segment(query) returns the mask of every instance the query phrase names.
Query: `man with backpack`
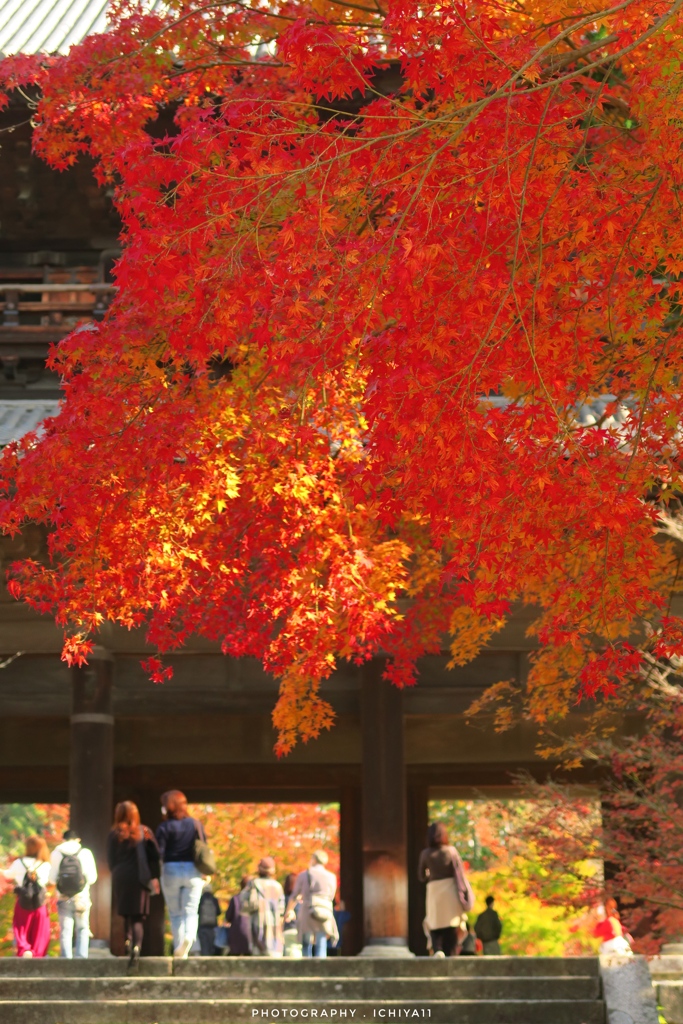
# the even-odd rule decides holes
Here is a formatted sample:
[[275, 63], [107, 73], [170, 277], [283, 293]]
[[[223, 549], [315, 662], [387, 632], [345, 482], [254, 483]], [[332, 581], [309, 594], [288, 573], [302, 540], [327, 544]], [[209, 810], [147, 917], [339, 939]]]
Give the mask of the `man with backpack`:
[[90, 887], [97, 879], [97, 870], [92, 852], [81, 845], [81, 841], [74, 830], [70, 829], [63, 834], [63, 842], [55, 848], [50, 859], [51, 867], [49, 881], [56, 886], [58, 899], [57, 905], [60, 927], [60, 955], [65, 958], [74, 958], [74, 930], [75, 934], [75, 958], [88, 958], [90, 933], [89, 920], [91, 903], [90, 896]]

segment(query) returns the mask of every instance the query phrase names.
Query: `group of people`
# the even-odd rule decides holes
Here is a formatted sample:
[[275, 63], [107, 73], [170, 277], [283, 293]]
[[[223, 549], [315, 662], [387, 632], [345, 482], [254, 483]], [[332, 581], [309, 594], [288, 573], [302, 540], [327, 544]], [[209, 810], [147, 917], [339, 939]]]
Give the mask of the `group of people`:
[[[210, 888], [210, 875], [216, 870], [202, 823], [189, 814], [187, 798], [181, 791], [172, 790], [161, 795], [162, 822], [154, 832], [141, 822], [138, 808], [132, 800], [117, 803], [107, 846], [107, 858], [112, 879], [113, 907], [124, 920], [126, 953], [129, 958], [129, 973], [136, 973], [152, 894], [163, 892], [170, 919], [174, 957], [186, 958], [198, 940], [203, 954], [215, 953], [219, 905]], [[326, 956], [328, 944], [339, 943], [339, 910], [335, 908], [336, 876], [327, 869], [327, 854], [321, 850], [313, 853], [308, 870], [288, 877], [284, 888], [275, 878], [275, 861], [269, 856], [260, 860], [257, 877], [243, 877], [240, 892], [230, 900], [225, 919], [229, 930], [229, 952], [238, 955], [283, 955], [294, 939], [302, 956]], [[90, 933], [90, 887], [97, 881], [97, 871], [92, 852], [82, 845], [77, 833], [69, 829], [51, 855], [43, 838], [34, 834], [26, 840], [24, 856], [16, 858], [3, 875], [14, 883], [15, 903], [13, 926], [17, 957], [45, 957], [50, 942], [50, 923], [46, 899], [51, 886], [56, 890], [60, 933], [60, 954], [67, 958], [88, 956]]]
[[[256, 876], [243, 876], [239, 892], [230, 901], [221, 925], [221, 906], [211, 889], [212, 857], [201, 822], [190, 816], [186, 796], [176, 789], [161, 796], [163, 820], [154, 833], [141, 822], [138, 808], [131, 800], [117, 803], [107, 849], [115, 910], [124, 919], [126, 948], [131, 974], [137, 970], [151, 894], [162, 892], [169, 912], [174, 956], [185, 959], [198, 941], [202, 956], [225, 952], [235, 955], [326, 957], [329, 948], [339, 948], [341, 926], [349, 915], [335, 902], [337, 878], [327, 867], [328, 857], [322, 849], [313, 853], [307, 870], [286, 876], [284, 888], [275, 877], [276, 866], [272, 856], [260, 860]], [[45, 840], [36, 834], [26, 839], [24, 856], [15, 859], [2, 874], [13, 883], [16, 896], [13, 925], [17, 957], [44, 957], [50, 941], [50, 923], [46, 899], [49, 888], [56, 889], [61, 954], [65, 958], [89, 956], [91, 887], [97, 880], [96, 860], [72, 829], [66, 831], [61, 842], [50, 855]], [[490, 895], [473, 928], [468, 916], [476, 902], [461, 857], [450, 843], [444, 824], [431, 824], [418, 866], [418, 879], [426, 884], [426, 909], [424, 925], [429, 951], [435, 958], [462, 955], [500, 955], [501, 922]], [[601, 952], [630, 952], [630, 937], [624, 933], [614, 899], [597, 908], [589, 923], [594, 937], [601, 940]]]
[[[162, 822], [154, 833], [141, 822], [138, 808], [131, 800], [117, 803], [107, 846], [107, 858], [112, 877], [113, 905], [125, 923], [125, 939], [130, 971], [134, 972], [141, 953], [145, 921], [149, 913], [151, 895], [162, 891], [169, 911], [175, 956], [186, 958], [197, 936], [199, 904], [205, 881], [198, 855], [207, 845], [202, 824], [190, 816], [184, 794], [175, 790], [162, 795]], [[97, 869], [92, 852], [83, 846], [76, 832], [67, 829], [61, 842], [50, 855], [44, 838], [34, 834], [26, 839], [24, 855], [15, 859], [3, 873], [6, 879], [13, 882], [16, 899], [13, 918], [13, 929], [17, 957], [42, 957], [46, 955], [50, 939], [50, 923], [47, 902], [48, 891], [53, 887], [56, 892], [60, 934], [60, 954], [66, 958], [86, 958], [89, 952], [91, 899], [90, 888], [97, 880]]]
[[46, 898], [49, 888], [55, 887], [58, 898], [57, 906], [60, 929], [60, 951], [62, 956], [72, 958], [75, 940], [76, 957], [88, 957], [89, 943], [90, 887], [97, 881], [97, 870], [92, 853], [81, 845], [80, 840], [74, 831], [68, 829], [63, 836], [63, 840], [50, 855], [45, 839], [37, 835], [30, 836], [26, 839], [24, 856], [16, 859], [3, 873], [6, 879], [13, 882], [16, 899], [13, 918], [13, 930], [17, 956], [27, 958], [45, 956], [49, 946], [51, 930]]
[[[144, 923], [149, 912], [151, 894], [162, 890], [169, 914], [174, 957], [186, 958], [197, 941], [204, 956], [216, 953], [220, 905], [210, 886], [211, 867], [207, 867], [207, 843], [202, 823], [189, 815], [187, 800], [182, 792], [175, 790], [161, 795], [163, 820], [154, 834], [141, 822], [137, 806], [128, 800], [117, 805], [108, 844], [108, 861], [112, 875], [114, 907], [124, 920], [130, 972], [134, 973], [141, 952]], [[228, 951], [234, 955], [283, 956], [287, 936], [295, 934], [303, 956], [326, 956], [328, 942], [338, 943], [339, 935], [334, 903], [337, 885], [336, 876], [327, 869], [328, 854], [321, 850], [313, 853], [308, 870], [287, 878], [288, 892], [275, 877], [276, 864], [270, 856], [260, 860], [256, 877], [243, 877], [241, 891], [230, 900], [225, 920], [228, 930]]]
[[502, 933], [502, 922], [494, 907], [494, 896], [486, 897], [486, 910], [479, 915], [473, 929], [468, 915], [474, 906], [475, 898], [461, 858], [455, 847], [449, 844], [447, 829], [441, 822], [430, 825], [427, 834], [427, 845], [420, 855], [418, 866], [418, 880], [426, 883], [426, 911], [423, 925], [430, 954], [436, 957], [450, 957], [456, 955], [500, 955], [501, 951], [499, 940]]
[[[467, 916], [474, 906], [474, 895], [461, 858], [454, 846], [450, 845], [446, 828], [442, 823], [434, 823], [428, 828], [426, 848], [421, 853], [418, 866], [418, 879], [426, 884], [426, 909], [424, 928], [430, 954], [436, 957], [447, 957], [455, 955], [501, 955], [502, 921], [494, 908], [494, 896], [486, 897], [486, 910], [478, 916], [473, 928]], [[595, 939], [600, 941], [599, 953], [604, 954], [630, 955], [633, 938], [624, 930], [616, 902], [613, 898], [608, 898], [575, 923], [571, 930], [576, 931], [583, 927]]]
[[336, 901], [337, 877], [327, 868], [328, 856], [324, 850], [318, 850], [311, 855], [309, 868], [297, 874], [287, 874], [283, 886], [275, 877], [276, 866], [273, 857], [264, 857], [259, 863], [256, 876], [242, 877], [240, 891], [230, 899], [225, 915], [225, 925], [220, 924], [221, 905], [208, 887], [201, 899], [199, 937], [202, 955], [226, 953], [234, 955], [327, 957], [328, 950], [338, 951], [341, 929], [349, 915]]

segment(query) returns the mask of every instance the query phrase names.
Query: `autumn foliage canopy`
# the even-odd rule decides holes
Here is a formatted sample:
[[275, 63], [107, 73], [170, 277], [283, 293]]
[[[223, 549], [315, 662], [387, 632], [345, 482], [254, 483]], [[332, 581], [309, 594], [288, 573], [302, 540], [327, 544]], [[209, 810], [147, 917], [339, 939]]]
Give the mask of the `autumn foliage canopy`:
[[[659, 601], [676, 569], [655, 534], [658, 513], [680, 490], [681, 348], [683, 0], [623, 0], [606, 7], [584, 0], [356, 0], [220, 1], [173, 0], [155, 14], [132, 2], [112, 6], [110, 31], [89, 37], [63, 57], [11, 57], [0, 63], [2, 88], [35, 97], [34, 150], [58, 169], [89, 153], [100, 181], [112, 188], [123, 225], [114, 299], [105, 322], [76, 329], [51, 355], [64, 380], [64, 405], [40, 437], [28, 437], [3, 454], [0, 523], [7, 532], [36, 521], [48, 525], [51, 561], [14, 566], [13, 592], [64, 623], [68, 658], [81, 658], [104, 620], [146, 628], [149, 641], [163, 654], [197, 633], [219, 641], [230, 656], [256, 655], [282, 682], [275, 718], [282, 750], [330, 725], [331, 711], [318, 689], [339, 658], [363, 660], [380, 648], [389, 653], [388, 674], [399, 686], [413, 681], [415, 658], [451, 640], [454, 663], [474, 657], [517, 601], [536, 604], [539, 647], [530, 678], [530, 711], [539, 718], [583, 693], [609, 693], [642, 657], [628, 642], [644, 618], [657, 622], [650, 644], [656, 656], [680, 650], [682, 631]], [[149, 671], [160, 681], [169, 670], [152, 657]]]

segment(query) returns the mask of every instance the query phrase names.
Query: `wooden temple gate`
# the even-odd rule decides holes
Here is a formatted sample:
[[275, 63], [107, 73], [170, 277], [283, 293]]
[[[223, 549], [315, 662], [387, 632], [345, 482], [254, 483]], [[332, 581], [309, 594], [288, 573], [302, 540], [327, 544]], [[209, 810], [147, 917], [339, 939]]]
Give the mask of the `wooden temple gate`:
[[[120, 923], [112, 922], [104, 851], [115, 801], [128, 798], [138, 803], [144, 822], [154, 829], [160, 819], [160, 793], [180, 787], [193, 802], [340, 802], [341, 897], [353, 916], [344, 951], [351, 954], [378, 945], [424, 953], [424, 892], [416, 877], [417, 860], [425, 839], [430, 796], [514, 793], [512, 775], [521, 768], [545, 775], [551, 767], [534, 756], [534, 730], [523, 725], [499, 736], [485, 726], [465, 722], [465, 709], [484, 686], [525, 672], [526, 651], [493, 649], [465, 668], [448, 672], [446, 656], [423, 659], [419, 685], [403, 692], [381, 679], [382, 658], [361, 667], [343, 666], [324, 688], [338, 716], [332, 730], [277, 761], [270, 712], [276, 697], [276, 683], [254, 661], [229, 659], [205, 646], [173, 657], [174, 678], [159, 687], [149, 683], [139, 663], [145, 651], [136, 635], [110, 628], [87, 667], [69, 670], [59, 659], [61, 635], [54, 625], [6, 599], [0, 605], [0, 653], [24, 652], [0, 671], [0, 802], [69, 802], [73, 826], [96, 853], [101, 880], [96, 887], [92, 923], [94, 935], [120, 946]], [[163, 948], [163, 903], [158, 897], [144, 952], [160, 954]], [[508, 628], [508, 638], [523, 633], [523, 620]]]

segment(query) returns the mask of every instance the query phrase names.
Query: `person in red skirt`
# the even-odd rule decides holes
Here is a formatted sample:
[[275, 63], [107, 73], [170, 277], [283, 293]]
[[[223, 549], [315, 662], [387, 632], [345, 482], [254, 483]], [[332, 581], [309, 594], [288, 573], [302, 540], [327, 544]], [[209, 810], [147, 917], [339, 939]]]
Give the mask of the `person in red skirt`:
[[632, 937], [624, 932], [616, 902], [613, 898], [609, 898], [595, 909], [597, 920], [593, 928], [593, 937], [600, 939], [601, 943], [599, 950], [599, 954], [611, 954], [632, 955], [631, 943]]
[[17, 898], [14, 911], [13, 928], [17, 957], [45, 957], [50, 941], [50, 922], [48, 909], [45, 903], [50, 871], [49, 854], [46, 842], [42, 837], [34, 835], [28, 837], [25, 843], [25, 855], [15, 860], [3, 873], [6, 878], [14, 883]]

